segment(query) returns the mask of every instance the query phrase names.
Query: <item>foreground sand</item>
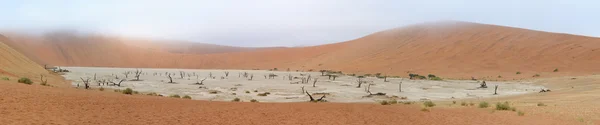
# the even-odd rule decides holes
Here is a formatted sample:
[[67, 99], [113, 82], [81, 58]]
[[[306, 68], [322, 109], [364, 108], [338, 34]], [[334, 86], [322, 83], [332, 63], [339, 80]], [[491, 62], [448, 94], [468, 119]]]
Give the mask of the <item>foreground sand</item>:
[[322, 124], [326, 125], [341, 124], [455, 124], [522, 124], [526, 125], [543, 124], [555, 124], [559, 125], [578, 124], [574, 121], [561, 121], [548, 117], [532, 116], [528, 115], [518, 116], [516, 112], [502, 111], [490, 112], [490, 110], [473, 108], [434, 108], [429, 112], [422, 112], [416, 104], [411, 106], [403, 105], [397, 105], [385, 106], [373, 104], [310, 103], [249, 103], [219, 102], [199, 101], [137, 95], [124, 95], [112, 92], [103, 92], [91, 90], [80, 90], [69, 88], [48, 87], [37, 85], [25, 85], [12, 82], [1, 81], [0, 95], [0, 124], [129, 124]]

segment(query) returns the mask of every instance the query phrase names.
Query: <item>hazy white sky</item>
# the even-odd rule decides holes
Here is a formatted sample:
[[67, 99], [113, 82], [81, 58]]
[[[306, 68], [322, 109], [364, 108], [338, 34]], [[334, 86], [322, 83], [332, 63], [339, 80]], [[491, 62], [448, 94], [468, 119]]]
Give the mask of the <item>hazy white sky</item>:
[[123, 36], [143, 37], [155, 39], [183, 40], [198, 42], [240, 46], [289, 46], [312, 45], [350, 40], [383, 30], [417, 23], [444, 20], [455, 20], [512, 26], [531, 29], [591, 36], [600, 36], [600, 1], [592, 0], [298, 0], [294, 1], [290, 0], [0, 0], [0, 30], [25, 30], [33, 32], [38, 32], [59, 29], [75, 29], [80, 31]]

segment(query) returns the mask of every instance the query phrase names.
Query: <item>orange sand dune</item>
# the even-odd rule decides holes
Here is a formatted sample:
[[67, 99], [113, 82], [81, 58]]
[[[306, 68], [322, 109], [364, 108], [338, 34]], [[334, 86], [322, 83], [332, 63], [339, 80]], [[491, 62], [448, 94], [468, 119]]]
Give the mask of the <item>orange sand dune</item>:
[[[167, 51], [146, 46], [133, 46], [128, 40], [94, 36], [58, 36], [42, 38], [12, 38], [14, 42], [9, 44], [37, 62], [55, 65], [72, 66], [142, 67], [182, 68], [237, 69], [267, 69], [276, 68], [283, 70], [290, 68], [294, 70], [324, 69], [339, 70], [349, 73], [367, 74], [380, 73], [391, 75], [406, 76], [409, 72], [423, 74], [435, 74], [442, 77], [451, 78], [469, 78], [473, 76], [480, 78], [495, 79], [509, 79], [530, 78], [535, 74], [539, 74], [543, 77], [547, 77], [571, 75], [588, 75], [600, 71], [600, 67], [594, 65], [600, 63], [600, 43], [599, 38], [545, 32], [491, 25], [462, 22], [438, 22], [413, 25], [379, 32], [354, 40], [333, 44], [308, 47], [263, 49], [239, 52], [204, 54], [199, 54], [185, 50], [181, 52], [173, 51]], [[559, 68], [559, 72], [552, 71]], [[518, 76], [516, 72], [523, 72]]]

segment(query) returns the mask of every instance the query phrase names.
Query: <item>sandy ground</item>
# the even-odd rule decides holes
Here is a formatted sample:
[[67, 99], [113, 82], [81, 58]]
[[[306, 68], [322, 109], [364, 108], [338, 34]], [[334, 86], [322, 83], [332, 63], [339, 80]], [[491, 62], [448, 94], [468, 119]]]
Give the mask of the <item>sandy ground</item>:
[[[484, 98], [516, 95], [530, 93], [535, 93], [544, 87], [539, 85], [535, 85], [525, 82], [521, 83], [515, 82], [487, 82], [489, 88], [483, 89], [478, 88], [480, 83], [476, 81], [452, 80], [441, 81], [423, 80], [412, 80], [400, 78], [390, 78], [388, 83], [380, 79], [372, 77], [363, 78], [370, 83], [361, 85], [361, 88], [357, 88], [358, 85], [357, 78], [352, 76], [344, 76], [338, 77], [335, 81], [325, 76], [321, 76], [321, 72], [296, 72], [274, 71], [252, 70], [203, 70], [181, 69], [138, 69], [146, 72], [140, 76], [141, 81], [132, 81], [134, 75], [132, 74], [125, 78], [124, 72], [129, 71], [133, 72], [137, 69], [125, 68], [61, 67], [72, 72], [66, 73], [65, 78], [72, 81], [73, 86], [78, 86], [83, 87], [83, 83], [80, 78], [92, 78], [96, 73], [96, 81], [103, 80], [112, 80], [116, 83], [120, 79], [128, 79], [119, 86], [108, 86], [102, 85], [98, 86], [97, 82], [92, 82], [92, 88], [104, 87], [102, 88], [121, 89], [130, 88], [136, 91], [146, 93], [155, 92], [167, 96], [176, 94], [181, 96], [188, 95], [195, 99], [204, 100], [229, 101], [235, 98], [239, 98], [245, 101], [255, 99], [264, 102], [300, 102], [308, 100], [308, 96], [302, 91], [302, 87], [311, 93], [327, 93], [326, 100], [333, 102], [373, 102], [383, 100], [407, 100], [411, 101], [428, 100], [452, 100], [468, 98]], [[301, 78], [310, 76], [318, 79], [314, 88], [311, 84], [315, 81], [311, 80], [307, 83], [302, 84], [300, 79], [289, 80], [288, 75]], [[386, 93], [386, 96], [363, 97], [369, 94], [365, 90], [369, 88], [369, 84], [371, 93]], [[247, 73], [254, 76], [253, 81], [239, 74]], [[167, 73], [175, 74], [171, 76], [175, 83], [168, 83]], [[498, 91], [499, 95], [493, 95], [495, 85], [499, 85]], [[203, 83], [205, 85], [193, 85], [198, 81], [204, 80], [202, 79], [207, 78]], [[256, 94], [267, 92], [272, 93], [267, 96], [259, 96]], [[267, 76], [272, 73], [279, 76], [271, 79]], [[402, 92], [399, 92], [399, 82], [401, 82]], [[225, 78], [225, 72], [229, 72], [229, 76]], [[208, 93], [212, 91], [219, 92], [215, 94]], [[184, 73], [183, 78], [181, 77], [180, 72]], [[212, 73], [215, 79], [209, 77]], [[407, 97], [407, 99], [401, 99], [401, 97]], [[322, 96], [317, 94], [318, 97]]]
[[393, 125], [401, 124], [422, 125], [440, 124], [457, 125], [471, 124], [476, 125], [486, 124], [495, 125], [548, 125], [562, 125], [579, 124], [573, 120], [569, 121], [533, 115], [518, 116], [516, 112], [504, 111], [489, 112], [492, 110], [480, 109], [471, 107], [467, 108], [431, 108], [429, 112], [420, 111], [419, 104], [409, 105], [390, 105], [335, 103], [280, 103], [216, 102], [178, 99], [162, 97], [138, 95], [125, 95], [113, 92], [103, 92], [95, 90], [87, 90], [68, 88], [62, 88], [20, 84], [13, 82], [0, 81], [0, 106], [0, 124], [7, 125], [42, 124], [70, 124], [74, 125], [89, 124], [123, 124], [142, 125], [155, 124], [159, 125], [170, 124], [182, 125], [187, 124], [229, 124], [233, 125], [242, 124], [246, 125], [261, 124], [283, 124], [331, 125], [350, 124], [363, 125], [367, 124], [378, 125], [388, 124]]

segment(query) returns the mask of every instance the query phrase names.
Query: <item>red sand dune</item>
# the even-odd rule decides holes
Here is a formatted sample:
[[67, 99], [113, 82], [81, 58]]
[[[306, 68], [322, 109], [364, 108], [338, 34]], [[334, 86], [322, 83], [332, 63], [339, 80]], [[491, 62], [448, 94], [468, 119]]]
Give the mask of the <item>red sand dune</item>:
[[[176, 52], [137, 46], [133, 46], [126, 40], [107, 37], [91, 36], [58, 36], [42, 38], [36, 37], [14, 38], [12, 43], [7, 43], [37, 62], [46, 64], [69, 66], [143, 67], [180, 68], [235, 69], [267, 69], [276, 68], [283, 70], [290, 68], [294, 70], [324, 69], [339, 70], [349, 73], [367, 74], [380, 73], [391, 75], [406, 76], [409, 72], [423, 74], [434, 74], [448, 78], [469, 78], [473, 76], [480, 78], [496, 79], [500, 75], [504, 79], [529, 78], [538, 73], [543, 77], [571, 75], [588, 75], [600, 70], [595, 64], [600, 64], [600, 43], [599, 38], [545, 32], [491, 25], [462, 22], [438, 22], [420, 24], [397, 28], [375, 33], [355, 40], [333, 44], [308, 47], [259, 49], [251, 51], [205, 54], [197, 54], [193, 52]], [[556, 73], [552, 72], [555, 68], [560, 70]], [[517, 75], [517, 70], [523, 74]], [[154, 42], [145, 42], [150, 45]]]

